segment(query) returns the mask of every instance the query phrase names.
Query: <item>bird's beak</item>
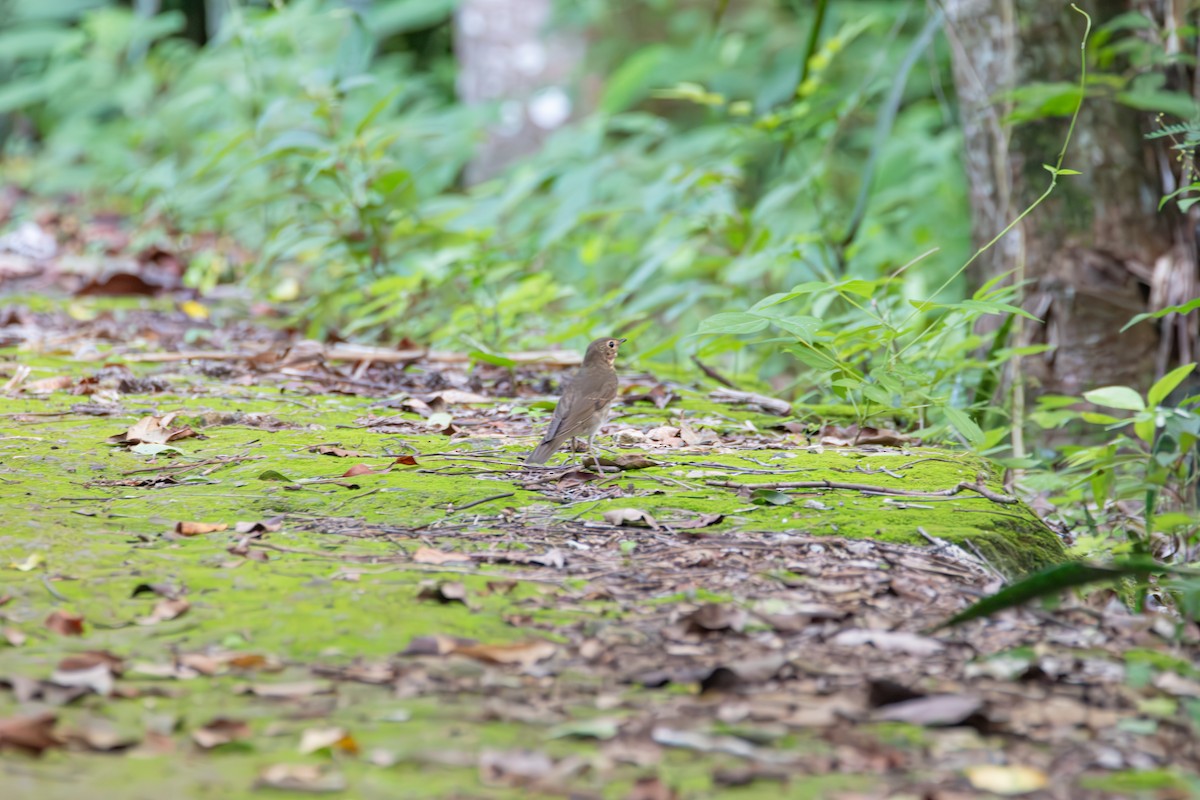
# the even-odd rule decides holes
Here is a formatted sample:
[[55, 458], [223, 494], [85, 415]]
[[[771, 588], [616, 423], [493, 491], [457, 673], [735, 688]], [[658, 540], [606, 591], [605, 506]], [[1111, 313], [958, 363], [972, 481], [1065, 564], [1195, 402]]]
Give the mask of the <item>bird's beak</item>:
[[622, 344], [626, 342], [627, 340], [626, 338], [622, 338], [617, 340], [619, 344]]

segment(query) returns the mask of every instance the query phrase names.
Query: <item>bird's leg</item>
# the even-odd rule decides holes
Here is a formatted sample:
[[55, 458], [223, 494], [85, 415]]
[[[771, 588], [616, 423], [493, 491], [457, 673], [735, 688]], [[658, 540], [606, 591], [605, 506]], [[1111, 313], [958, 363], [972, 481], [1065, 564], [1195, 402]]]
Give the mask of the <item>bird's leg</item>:
[[603, 475], [603, 470], [599, 462], [598, 457], [593, 448], [593, 442], [595, 434], [594, 432], [589, 436], [588, 443], [588, 453], [592, 455], [597, 472]]

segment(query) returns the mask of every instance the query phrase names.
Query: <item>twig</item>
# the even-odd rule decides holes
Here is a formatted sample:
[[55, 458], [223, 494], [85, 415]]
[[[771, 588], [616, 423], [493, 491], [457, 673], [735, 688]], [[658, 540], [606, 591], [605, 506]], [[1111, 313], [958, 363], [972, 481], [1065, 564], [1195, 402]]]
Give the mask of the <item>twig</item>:
[[69, 598], [68, 598], [56, 590], [50, 583], [48, 575], [42, 575], [41, 578], [43, 584], [47, 591], [56, 599], [63, 602], [70, 602]]
[[711, 379], [722, 385], [737, 391], [739, 387], [716, 370], [700, 361], [698, 357], [694, 355], [690, 358], [703, 373]]
[[383, 488], [378, 488], [372, 489], [357, 495], [355, 495], [332, 507], [332, 511], [338, 510], [349, 503], [363, 498], [370, 495], [380, 492]]
[[485, 503], [514, 496], [516, 492], [506, 492], [470, 502], [461, 506], [454, 506], [450, 504], [454, 508], [446, 510], [457, 513]]
[[906, 490], [866, 484], [833, 482], [829, 481], [775, 482], [752, 484], [743, 484], [730, 481], [707, 481], [706, 485], [735, 489], [836, 489], [865, 492], [871, 494], [929, 498], [936, 497], [949, 497], [964, 491], [973, 491], [995, 502], [1003, 504], [1015, 504], [1019, 502], [1017, 498], [997, 493], [981, 485], [964, 481], [949, 489], [937, 491], [928, 491]]

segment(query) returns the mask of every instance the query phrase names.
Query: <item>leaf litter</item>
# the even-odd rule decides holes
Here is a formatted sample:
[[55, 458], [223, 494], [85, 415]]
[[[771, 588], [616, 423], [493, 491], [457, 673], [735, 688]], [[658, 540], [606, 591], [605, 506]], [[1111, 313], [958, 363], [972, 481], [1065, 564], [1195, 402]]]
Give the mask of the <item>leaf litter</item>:
[[[58, 312], [24, 312], [14, 345], [55, 330], [52, 348], [73, 358], [106, 344], [105, 365], [87, 375], [21, 377], [24, 404], [91, 391], [106, 416], [129, 415], [120, 405], [150, 392], [203, 397], [214, 391], [283, 390], [294, 411], [191, 412], [189, 398], [136, 418], [112, 444], [173, 446], [143, 453], [155, 480], [140, 484], [91, 483], [104, 492], [178, 492], [187, 473], [237, 471], [246, 455], [188, 456], [205, 435], [236, 425], [257, 435], [300, 430], [317, 395], [382, 399], [312, 434], [302, 454], [358, 462], [313, 474], [298, 459], [257, 466], [254, 492], [347, 492], [339, 477], [362, 479], [341, 517], [279, 502], [152, 521], [159, 533], [128, 534], [127, 577], [155, 600], [148, 614], [115, 614], [106, 600], [81, 607], [89, 617], [45, 606], [59, 580], [27, 553], [10, 552], [20, 611], [4, 611], [7, 652], [38, 654], [4, 662], [0, 748], [35, 754], [60, 747], [108, 752], [190, 741], [207, 758], [254, 758], [255, 770], [238, 788], [340, 793], [377, 764], [470, 772], [482, 787], [585, 793], [626, 784], [624, 796], [646, 800], [684, 796], [666, 753], [683, 752], [710, 792], [757, 783], [795, 785], [849, 773], [868, 780], [864, 796], [979, 791], [1073, 797], [1088, 780], [1117, 773], [1197, 774], [1195, 625], [1073, 598], [1053, 609], [1018, 610], [933, 636], [925, 633], [998, 585], [995, 571], [966, 555], [878, 540], [807, 535], [800, 520], [835, 513], [870, 493], [856, 461], [896, 454], [883, 494], [905, 496], [903, 475], [919, 443], [897, 430], [829, 425], [813, 429], [787, 420], [793, 409], [761, 395], [720, 389], [703, 406], [686, 386], [643, 381], [623, 394], [624, 414], [608, 428], [617, 444], [637, 451], [600, 457], [600, 468], [524, 470], [506, 445], [539, 429], [526, 405], [552, 392], [545, 372], [578, 363], [575, 354], [509, 354], [517, 367], [497, 367], [415, 347], [380, 348], [295, 341], [282, 332], [178, 309], [80, 321]], [[346, 608], [313, 609], [296, 593], [264, 597], [262, 614], [214, 639], [206, 634], [248, 569], [302, 574], [316, 593], [331, 585], [330, 564], [353, 564], [356, 603], [403, 577], [407, 604], [388, 609], [356, 634], [298, 654], [265, 652], [254, 644], [281, 615], [346, 615]], [[498, 491], [440, 496], [436, 515], [383, 522], [356, 514], [396, 467], [430, 481], [493, 482]], [[191, 697], [230, 712], [163, 724], [144, 719], [142, 737], [129, 735], [83, 707], [124, 714], [132, 697]], [[137, 557], [141, 547], [206, 548], [206, 570], [231, 576], [232, 583], [205, 581], [201, 596]], [[778, 481], [793, 464], [779, 458], [807, 449], [840, 449], [856, 478]], [[516, 731], [510, 747], [486, 746], [478, 739], [421, 749], [415, 744], [447, 725], [464, 731], [492, 724]], [[971, 475], [940, 487], [940, 499], [996, 506], [1006, 498]], [[424, 631], [357, 653], [407, 615], [421, 620]], [[69, 405], [45, 418], [22, 409], [20, 424], [89, 418], [94, 411]], [[309, 721], [285, 737], [248, 721]], [[476, 622], [500, 619], [505, 636], [472, 637]], [[116, 274], [78, 284], [85, 293], [121, 287]], [[389, 744], [388, 725], [416, 731], [406, 750]], [[763, 514], [797, 520], [797, 525], [757, 529]], [[381, 710], [390, 702], [421, 703], [419, 715]], [[218, 755], [227, 744], [245, 745], [258, 756]], [[752, 452], [763, 462], [732, 465], [729, 457]], [[96, 527], [119, 534], [124, 523], [117, 516]], [[335, 764], [292, 761], [295, 757], [336, 758]], [[63, 642], [78, 649], [46, 660]], [[206, 614], [188, 613], [198, 595]], [[357, 709], [352, 728], [340, 708]]]

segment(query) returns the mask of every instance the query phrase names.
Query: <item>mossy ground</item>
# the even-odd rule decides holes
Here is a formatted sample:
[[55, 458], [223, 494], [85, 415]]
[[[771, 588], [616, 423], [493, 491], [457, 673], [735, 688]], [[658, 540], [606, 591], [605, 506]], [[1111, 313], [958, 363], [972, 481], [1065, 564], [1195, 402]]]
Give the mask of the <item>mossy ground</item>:
[[[344, 725], [365, 753], [385, 749], [396, 764], [383, 769], [358, 758], [338, 758], [356, 797], [524, 796], [524, 790], [483, 785], [474, 764], [430, 762], [428, 753], [475, 754], [485, 748], [531, 747], [559, 756], [593, 751], [593, 744], [548, 735], [546, 728], [487, 718], [484, 697], [397, 697], [380, 688], [341, 682], [332, 691], [284, 703], [237, 693], [240, 683], [312, 679], [311, 666], [389, 657], [417, 636], [452, 635], [496, 643], [526, 639], [533, 625], [539, 634], [619, 612], [602, 601], [554, 608], [553, 596], [577, 587], [523, 582], [508, 595], [486, 589], [506, 569], [483, 565], [469, 576], [396, 558], [419, 548], [521, 550], [520, 515], [533, 513], [550, 531], [562, 523], [603, 525], [604, 511], [628, 506], [647, 511], [665, 523], [699, 513], [724, 515], [695, 535], [835, 535], [924, 545], [926, 534], [980, 550], [999, 568], [1015, 574], [1064, 557], [1054, 536], [1022, 505], [1002, 506], [972, 493], [934, 499], [867, 496], [855, 491], [799, 491], [790, 505], [759, 505], [706, 481], [828, 480], [937, 492], [984, 474], [991, 489], [1003, 491], [991, 466], [975, 456], [927, 448], [905, 451], [805, 448], [801, 437], [780, 436], [760, 447], [711, 447], [651, 452], [662, 465], [605, 481], [620, 495], [568, 501], [526, 487], [517, 462], [533, 440], [498, 434], [460, 438], [420, 431], [421, 417], [405, 414], [416, 433], [373, 433], [361, 420], [396, 413], [370, 398], [288, 393], [272, 387], [227, 385], [185, 372], [142, 366], [178, 386], [180, 394], [123, 395], [112, 416], [93, 416], [77, 406], [86, 399], [63, 392], [0, 399], [0, 489], [5, 517], [0, 533], [0, 587], [6, 624], [28, 638], [21, 647], [0, 647], [0, 678], [46, 679], [63, 656], [84, 650], [111, 650], [131, 665], [169, 663], [175, 655], [217, 649], [269, 655], [284, 666], [280, 672], [156, 681], [131, 666], [123, 682], [140, 693], [132, 699], [87, 698], [58, 710], [66, 727], [104, 720], [130, 735], [162, 725], [165, 747], [112, 756], [51, 752], [43, 761], [3, 760], [5, 797], [75, 797], [81, 791], [109, 797], [239, 797], [250, 793], [255, 774], [267, 763], [329, 760], [331, 755], [297, 755], [299, 732], [315, 723]], [[643, 404], [625, 408], [616, 423], [643, 429], [682, 419], [721, 434], [768, 426], [775, 418], [710, 403], [696, 394], [662, 411]], [[655, 772], [688, 796], [775, 797], [777, 784], [715, 789], [712, 768], [735, 758], [670, 751]], [[105, 442], [145, 415], [173, 412], [203, 435], [170, 443], [179, 453], [145, 456]], [[228, 552], [243, 536], [230, 531], [185, 537], [172, 533], [177, 522], [251, 522], [283, 518], [265, 563]], [[130, 595], [142, 582], [185, 586], [192, 608], [178, 619], [142, 625], [155, 600]], [[254, 730], [250, 740], [196, 752], [185, 733], [217, 717], [246, 719]], [[874, 784], [868, 776], [824, 776], [791, 782], [788, 796], [815, 797]], [[0, 357], [35, 367], [31, 380], [57, 374], [82, 375], [95, 368], [77, 361], [10, 352]], [[439, 577], [465, 583], [472, 606], [417, 600], [422, 583]], [[75, 612], [86, 619], [83, 637], [61, 637], [42, 626], [54, 608]], [[642, 770], [629, 766], [593, 789], [620, 798]], [[350, 465], [364, 463], [381, 470], [402, 454], [415, 454], [417, 465], [339, 479]], [[493, 544], [462, 540], [448, 522], [494, 533]], [[337, 459], [310, 450], [329, 443], [364, 455]], [[0, 692], [0, 718], [30, 708]], [[646, 533], [630, 527], [617, 533], [634, 543]], [[138, 483], [169, 473], [176, 483]], [[208, 465], [179, 473], [176, 468], [198, 461]], [[360, 535], [374, 526], [393, 535]]]

